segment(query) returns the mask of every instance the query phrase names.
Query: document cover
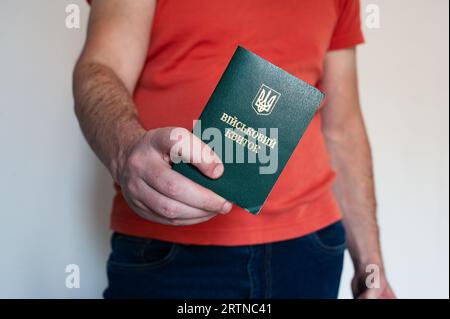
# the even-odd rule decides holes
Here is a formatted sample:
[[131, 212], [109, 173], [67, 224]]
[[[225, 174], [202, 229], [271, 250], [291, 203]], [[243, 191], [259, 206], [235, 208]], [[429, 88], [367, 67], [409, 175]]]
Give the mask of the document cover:
[[253, 214], [258, 214], [281, 173], [317, 110], [324, 96], [319, 90], [315, 88], [244, 48], [238, 47], [228, 65], [194, 128], [194, 134], [211, 147], [221, 158], [225, 168], [222, 176], [216, 180], [206, 177], [190, 164], [181, 162], [173, 165], [173, 169], [194, 181]]

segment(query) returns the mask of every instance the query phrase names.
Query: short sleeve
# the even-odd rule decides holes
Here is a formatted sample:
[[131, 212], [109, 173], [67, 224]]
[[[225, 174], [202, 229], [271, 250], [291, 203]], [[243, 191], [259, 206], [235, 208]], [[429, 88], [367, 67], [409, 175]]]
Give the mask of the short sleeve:
[[328, 50], [336, 50], [355, 46], [364, 43], [364, 38], [361, 26], [360, 9], [360, 0], [337, 0], [338, 17], [329, 46]]

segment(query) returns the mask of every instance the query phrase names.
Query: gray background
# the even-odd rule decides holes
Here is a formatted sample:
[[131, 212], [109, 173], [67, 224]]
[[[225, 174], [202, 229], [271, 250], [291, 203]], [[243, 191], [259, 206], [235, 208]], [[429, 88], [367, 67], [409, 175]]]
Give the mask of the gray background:
[[[71, 90], [71, 72], [85, 36], [88, 8], [84, 1], [50, 0], [1, 0], [0, 7], [0, 166], [2, 170], [0, 188], [0, 297], [41, 298], [98, 298], [106, 284], [105, 263], [109, 249], [108, 217], [113, 193], [111, 179], [84, 142], [74, 117]], [[448, 0], [362, 0], [362, 15], [368, 3], [378, 4], [381, 9], [381, 29], [365, 29], [367, 44], [359, 49], [361, 97], [374, 152], [382, 239], [388, 274], [399, 298], [449, 298], [449, 208], [448, 185], [449, 169], [448, 20]], [[81, 12], [81, 29], [66, 29], [65, 24], [65, 6], [70, 3], [80, 4]], [[72, 263], [79, 264], [81, 271], [81, 288], [68, 290], [65, 285], [65, 266]], [[350, 298], [349, 284], [353, 268], [347, 255], [340, 297]]]

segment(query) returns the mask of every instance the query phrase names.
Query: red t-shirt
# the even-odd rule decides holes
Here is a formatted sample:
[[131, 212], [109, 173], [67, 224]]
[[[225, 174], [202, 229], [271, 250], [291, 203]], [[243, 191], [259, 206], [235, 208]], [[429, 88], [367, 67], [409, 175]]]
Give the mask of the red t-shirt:
[[[323, 60], [327, 51], [351, 47], [363, 42], [363, 36], [361, 31], [358, 0], [228, 0], [224, 1], [208, 0], [159, 0], [156, 7], [147, 59], [135, 91], [134, 98], [142, 125], [147, 129], [169, 126], [178, 126], [192, 129], [193, 121], [198, 118], [237, 46], [241, 45], [314, 86], [319, 86], [323, 70]], [[170, 226], [153, 223], [142, 218], [130, 210], [119, 189], [115, 197], [112, 212], [112, 229], [125, 234], [182, 243], [205, 245], [241, 245], [265, 243], [295, 238], [325, 227], [341, 218], [340, 211], [331, 189], [335, 174], [331, 167], [321, 129], [320, 111], [314, 118], [281, 175], [259, 215], [254, 216], [235, 205], [228, 215], [220, 215], [206, 222], [190, 226]]]

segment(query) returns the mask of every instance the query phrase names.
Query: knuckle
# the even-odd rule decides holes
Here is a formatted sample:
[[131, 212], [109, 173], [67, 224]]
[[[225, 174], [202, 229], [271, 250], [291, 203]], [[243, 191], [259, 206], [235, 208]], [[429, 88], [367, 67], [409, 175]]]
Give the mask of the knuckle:
[[128, 159], [127, 164], [128, 167], [133, 170], [138, 169], [140, 168], [142, 164], [142, 160], [140, 155], [137, 153], [135, 152], [131, 154]]
[[169, 180], [166, 184], [166, 190], [168, 195], [172, 197], [173, 196], [175, 196], [179, 194], [179, 186], [177, 182], [173, 180]]
[[177, 141], [182, 140], [191, 134], [186, 128], [180, 127], [174, 127], [169, 129], [167, 133], [168, 136], [171, 141]]
[[162, 215], [167, 218], [171, 220], [173, 220], [178, 217], [178, 215], [176, 209], [171, 205], [167, 204], [163, 206], [162, 205], [161, 211], [160, 209]]
[[131, 193], [135, 193], [137, 190], [137, 184], [135, 180], [136, 179], [130, 178], [129, 179], [125, 181], [125, 188]]
[[183, 127], [180, 127], [176, 129], [179, 129], [180, 133], [187, 135], [191, 135], [192, 133], [187, 129]]

